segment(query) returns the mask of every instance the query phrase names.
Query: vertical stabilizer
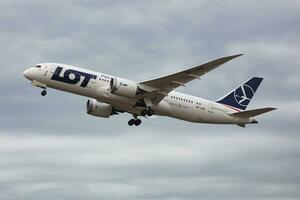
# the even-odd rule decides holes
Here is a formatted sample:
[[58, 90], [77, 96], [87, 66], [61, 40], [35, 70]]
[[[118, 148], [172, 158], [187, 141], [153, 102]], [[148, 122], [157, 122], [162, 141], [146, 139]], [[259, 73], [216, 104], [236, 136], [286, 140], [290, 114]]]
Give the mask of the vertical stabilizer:
[[263, 79], [264, 78], [257, 77], [253, 77], [234, 90], [229, 93], [219, 100], [216, 102], [241, 110], [245, 110], [250, 102], [256, 91]]

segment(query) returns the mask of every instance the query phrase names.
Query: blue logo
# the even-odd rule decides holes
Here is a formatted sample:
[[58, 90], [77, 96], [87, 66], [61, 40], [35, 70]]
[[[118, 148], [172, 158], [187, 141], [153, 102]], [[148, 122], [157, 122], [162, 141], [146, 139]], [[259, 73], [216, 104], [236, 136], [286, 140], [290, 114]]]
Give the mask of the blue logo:
[[241, 106], [246, 107], [248, 105], [254, 94], [254, 92], [252, 88], [248, 85], [243, 85], [241, 86], [234, 91], [234, 97], [237, 104]]
[[79, 71], [69, 69], [64, 72], [62, 76], [61, 73], [63, 69], [63, 68], [58, 66], [55, 71], [52, 77], [50, 78], [53, 80], [62, 82], [70, 84], [74, 84], [74, 85], [80, 82], [81, 77], [85, 77], [80, 85], [80, 87], [86, 87], [90, 80], [91, 79], [95, 79], [98, 77], [95, 75]]

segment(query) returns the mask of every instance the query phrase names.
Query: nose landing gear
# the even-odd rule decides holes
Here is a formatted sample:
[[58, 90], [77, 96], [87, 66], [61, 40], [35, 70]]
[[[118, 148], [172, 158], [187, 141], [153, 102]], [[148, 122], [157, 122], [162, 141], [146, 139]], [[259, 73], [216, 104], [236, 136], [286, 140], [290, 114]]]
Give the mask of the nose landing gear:
[[42, 96], [46, 96], [47, 94], [47, 90], [46, 92], [47, 85], [43, 83], [33, 80], [31, 83], [32, 85], [43, 89], [43, 91], [41, 93]]
[[45, 88], [41, 93], [42, 96], [46, 96], [47, 94], [47, 92]]

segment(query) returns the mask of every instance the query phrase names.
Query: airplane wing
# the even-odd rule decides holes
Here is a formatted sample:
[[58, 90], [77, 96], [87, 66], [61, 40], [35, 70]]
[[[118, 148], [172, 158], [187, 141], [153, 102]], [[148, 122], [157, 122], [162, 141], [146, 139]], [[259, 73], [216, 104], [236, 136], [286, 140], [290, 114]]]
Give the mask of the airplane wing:
[[153, 104], [158, 104], [164, 97], [168, 95], [169, 92], [180, 86], [185, 86], [185, 84], [195, 79], [199, 79], [199, 77], [227, 62], [233, 59], [242, 55], [244, 54], [240, 54], [236, 55], [219, 58], [210, 62], [189, 69], [173, 74], [163, 77], [147, 81], [141, 82], [140, 81], [140, 85], [144, 85], [153, 88], [155, 88], [155, 90], [151, 92], [148, 96], [152, 101]]

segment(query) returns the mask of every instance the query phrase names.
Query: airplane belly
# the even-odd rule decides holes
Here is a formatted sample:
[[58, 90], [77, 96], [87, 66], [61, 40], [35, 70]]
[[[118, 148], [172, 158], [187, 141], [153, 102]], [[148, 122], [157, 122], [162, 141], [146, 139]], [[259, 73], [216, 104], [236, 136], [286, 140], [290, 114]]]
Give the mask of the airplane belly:
[[193, 122], [198, 122], [198, 115], [197, 111], [190, 106], [181, 104], [172, 104], [171, 108], [172, 110], [172, 114], [171, 112], [170, 117], [172, 117], [183, 120]]
[[154, 105], [152, 108], [155, 110], [155, 114], [163, 116], [170, 116], [172, 114], [173, 110], [171, 106], [170, 107], [169, 103], [163, 100], [164, 101], [161, 101], [158, 105]]
[[133, 108], [136, 103], [136, 99], [118, 95], [116, 95], [111, 93], [109, 87], [101, 86], [102, 87], [97, 87], [94, 91], [94, 98], [101, 102], [103, 102], [111, 105], [116, 109], [122, 111], [129, 111]]

